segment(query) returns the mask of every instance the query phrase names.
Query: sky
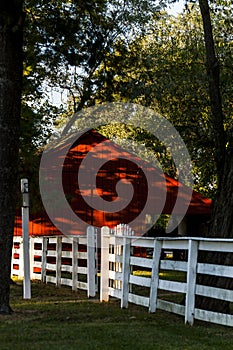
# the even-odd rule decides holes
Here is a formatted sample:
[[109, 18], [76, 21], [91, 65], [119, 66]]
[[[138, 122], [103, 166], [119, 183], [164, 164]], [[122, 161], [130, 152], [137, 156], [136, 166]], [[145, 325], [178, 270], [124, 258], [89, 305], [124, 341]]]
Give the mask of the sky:
[[167, 12], [170, 14], [176, 15], [178, 13], [182, 12], [182, 9], [183, 11], [185, 1], [184, 0], [180, 0], [177, 2], [172, 4], [171, 3], [167, 9]]

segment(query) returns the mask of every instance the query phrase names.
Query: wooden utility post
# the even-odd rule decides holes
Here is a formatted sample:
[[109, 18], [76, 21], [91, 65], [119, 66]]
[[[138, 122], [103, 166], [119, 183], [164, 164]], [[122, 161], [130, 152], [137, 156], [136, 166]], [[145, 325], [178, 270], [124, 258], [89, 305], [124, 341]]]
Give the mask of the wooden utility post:
[[23, 244], [23, 252], [24, 270], [23, 291], [23, 298], [26, 299], [31, 299], [31, 292], [30, 271], [30, 264], [29, 243], [29, 191], [28, 180], [26, 179], [21, 179], [22, 204], [22, 222]]

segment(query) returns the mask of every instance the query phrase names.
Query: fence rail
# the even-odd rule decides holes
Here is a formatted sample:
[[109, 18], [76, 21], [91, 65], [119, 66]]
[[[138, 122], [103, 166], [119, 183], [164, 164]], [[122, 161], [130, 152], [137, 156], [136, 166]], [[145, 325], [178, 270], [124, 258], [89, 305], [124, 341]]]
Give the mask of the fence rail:
[[[114, 235], [110, 234], [110, 230], [106, 227], [102, 229], [101, 239], [102, 243], [101, 255], [102, 254], [100, 293], [100, 301], [108, 301], [110, 296], [121, 299], [121, 308], [127, 308], [129, 302], [147, 307], [151, 313], [156, 312], [156, 309], [160, 309], [178, 314], [184, 316], [185, 322], [192, 325], [195, 319], [216, 323], [229, 326], [233, 326], [233, 315], [198, 309], [195, 305], [196, 296], [207, 297], [230, 302], [233, 302], [233, 290], [197, 284], [197, 274], [200, 274], [233, 278], [233, 266], [216, 265], [209, 263], [202, 263], [198, 261], [198, 256], [201, 252], [205, 254], [209, 252], [233, 253], [233, 239], [211, 239], [183, 237], [181, 238], [152, 238], [134, 237], [120, 234]], [[165, 260], [162, 253], [165, 251], [177, 252], [186, 256], [185, 261], [173, 260]], [[134, 256], [134, 247], [141, 247], [150, 251], [150, 256], [144, 257], [140, 257]], [[174, 293], [179, 293], [185, 301], [183, 305], [175, 300], [163, 300], [165, 296], [169, 295], [174, 297]], [[135, 269], [147, 272], [147, 276], [135, 275]], [[175, 280], [174, 273], [182, 273], [182, 280]], [[144, 288], [141, 294], [137, 288], [139, 286]], [[166, 278], [163, 277], [167, 274]]]
[[[62, 285], [70, 286], [75, 291], [79, 289], [87, 290], [87, 294], [91, 297], [95, 295], [98, 289], [97, 270], [98, 263], [96, 234], [93, 227], [89, 227], [86, 236], [61, 236], [51, 237], [47, 236], [41, 237], [30, 237], [30, 270], [31, 279], [40, 280], [45, 283], [52, 283], [59, 287]], [[16, 276], [19, 278], [24, 278], [23, 257], [23, 237], [14, 237], [12, 260], [12, 276]]]

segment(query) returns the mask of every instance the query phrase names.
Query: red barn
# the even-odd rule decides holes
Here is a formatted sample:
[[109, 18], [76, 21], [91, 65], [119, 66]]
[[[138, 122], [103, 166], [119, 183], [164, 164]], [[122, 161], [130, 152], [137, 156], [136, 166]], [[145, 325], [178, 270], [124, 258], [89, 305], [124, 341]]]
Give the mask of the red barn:
[[[107, 139], [94, 130], [88, 130], [85, 134], [76, 135], [73, 141], [69, 137], [58, 144], [53, 148], [51, 157], [46, 159], [42, 166], [48, 179], [47, 192], [57, 190], [51, 185], [61, 164], [62, 164], [62, 191], [69, 205], [68, 215], [59, 203], [60, 197], [49, 206], [49, 215], [55, 217], [60, 231], [52, 224], [45, 214], [40, 214], [30, 222], [30, 234], [34, 235], [43, 234], [67, 234], [83, 234], [83, 227], [90, 225], [98, 227], [106, 226], [113, 227], [120, 223], [130, 223], [136, 220], [139, 227], [144, 218], [140, 218], [140, 213], [144, 211], [144, 215], [169, 214], [173, 213], [178, 216], [183, 214], [176, 205], [177, 196], [181, 197], [183, 202], [187, 207], [186, 217], [189, 217], [188, 233], [198, 235], [197, 228], [197, 223], [203, 222], [203, 218], [209, 217], [211, 210], [211, 201], [193, 190], [189, 204], [189, 197], [190, 189], [179, 182], [164, 174], [160, 169], [156, 168], [138, 157], [124, 150], [113, 142]], [[121, 183], [121, 192], [132, 195], [129, 201], [123, 196], [121, 202], [117, 203], [118, 198], [117, 187]], [[73, 218], [73, 214], [83, 222], [83, 226], [69, 226]], [[16, 218], [15, 234], [20, 234], [20, 219]], [[115, 205], [115, 210], [109, 211], [104, 207], [110, 208]], [[150, 206], [147, 202], [150, 194]], [[61, 156], [67, 148], [65, 154]]]

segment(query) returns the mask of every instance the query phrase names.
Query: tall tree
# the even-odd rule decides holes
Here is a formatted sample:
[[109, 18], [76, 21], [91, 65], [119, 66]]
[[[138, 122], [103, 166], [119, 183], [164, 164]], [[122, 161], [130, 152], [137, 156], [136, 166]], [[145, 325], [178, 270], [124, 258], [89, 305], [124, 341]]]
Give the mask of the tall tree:
[[199, 3], [203, 21], [204, 35], [206, 50], [206, 66], [209, 85], [209, 91], [212, 119], [212, 128], [214, 132], [215, 152], [215, 157], [217, 166], [218, 178], [218, 190], [213, 211], [213, 218], [210, 233], [211, 237], [224, 237], [229, 238], [233, 237], [233, 165], [233, 138], [232, 129], [228, 131], [224, 130], [225, 117], [223, 113], [221, 92], [220, 85], [220, 66], [218, 58], [216, 54], [210, 11], [208, 0], [199, 0]]
[[[217, 167], [218, 179], [218, 189], [213, 208], [212, 219], [209, 235], [210, 237], [233, 238], [233, 180], [233, 138], [232, 129], [228, 130], [224, 130], [225, 117], [222, 106], [222, 101], [220, 83], [220, 66], [218, 58], [216, 54], [210, 10], [209, 4], [208, 0], [199, 0], [203, 24], [206, 53], [206, 67], [209, 84], [209, 92], [212, 117], [212, 126], [214, 133], [215, 151], [215, 155]], [[217, 300], [210, 298], [197, 298], [197, 307], [208, 309], [219, 312], [229, 312], [229, 302], [222, 300]], [[210, 277], [200, 276], [200, 284], [203, 278], [211, 287], [212, 285], [223, 288], [233, 289], [233, 282], [232, 278], [225, 278], [209, 276]], [[232, 253], [228, 253], [224, 257], [220, 254], [209, 253], [207, 259], [213, 263], [229, 265], [233, 265], [232, 257]]]
[[0, 287], [0, 313], [5, 313], [7, 314], [11, 312], [10, 303], [10, 285], [11, 263], [12, 246], [14, 223], [15, 208], [18, 180], [17, 176], [18, 162], [19, 133], [20, 121], [21, 98], [22, 82], [22, 67], [23, 57], [22, 53], [23, 41], [23, 37], [22, 33], [23, 27], [23, 12], [22, 8], [23, 4], [23, 0], [2, 0], [0, 3], [0, 96], [0, 192]]

